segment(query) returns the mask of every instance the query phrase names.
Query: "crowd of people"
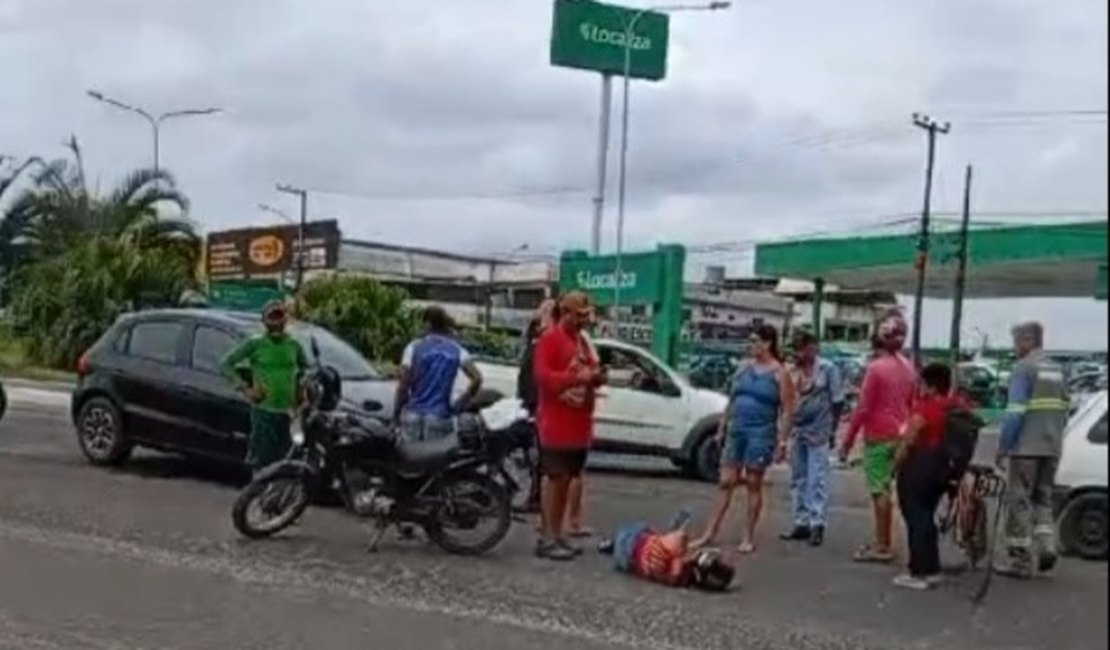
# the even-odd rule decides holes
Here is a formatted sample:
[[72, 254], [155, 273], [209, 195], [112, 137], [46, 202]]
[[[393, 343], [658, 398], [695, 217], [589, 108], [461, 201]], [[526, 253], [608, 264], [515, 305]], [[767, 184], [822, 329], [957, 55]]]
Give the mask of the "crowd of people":
[[[793, 358], [788, 362], [779, 349], [779, 332], [765, 324], [753, 332], [749, 354], [730, 383], [728, 406], [716, 431], [722, 458], [718, 492], [702, 534], [692, 541], [686, 537], [687, 518], [659, 533], [641, 524], [633, 524], [601, 547], [617, 557], [618, 566], [665, 584], [717, 585], [731, 572], [715, 547], [737, 489], [743, 487], [746, 507], [738, 554], [755, 553], [764, 512], [764, 474], [772, 464], [790, 460], [791, 524], [780, 539], [822, 546], [828, 525], [831, 463], [829, 458], [845, 408], [843, 382], [836, 365], [821, 357], [818, 338], [804, 329], [792, 337]], [[954, 389], [953, 369], [937, 362], [921, 367], [904, 352], [908, 326], [900, 311], [892, 311], [875, 324], [871, 352], [857, 405], [839, 445], [839, 457], [845, 462], [862, 436], [862, 475], [871, 498], [874, 526], [870, 540], [855, 551], [856, 562], [893, 563], [899, 555], [894, 546], [894, 514], [900, 511], [906, 529], [907, 571], [894, 579], [895, 586], [928, 590], [942, 580], [935, 510], [962, 478], [953, 469], [949, 439], [953, 413], [972, 410]], [[518, 383], [518, 396], [536, 423], [539, 480], [534, 481], [528, 504], [540, 514], [535, 556], [554, 561], [570, 561], [583, 552], [570, 540], [593, 533], [583, 525], [584, 470], [593, 438], [594, 409], [608, 376], [587, 333], [597, 317], [587, 295], [571, 291], [541, 305], [527, 331]], [[1042, 353], [1043, 331], [1038, 323], [1025, 323], [1012, 330], [1017, 355], [999, 447], [999, 465], [1008, 465], [1006, 552], [998, 570], [1021, 578], [1052, 569], [1056, 557], [1050, 495], [1067, 415], [1067, 397], [1061, 369]], [[393, 415], [403, 436], [415, 441], [439, 438], [451, 430], [451, 417], [481, 389], [482, 374], [453, 335], [451, 319], [441, 307], [430, 307], [423, 312], [427, 332], [405, 348]], [[289, 412], [299, 400], [299, 378], [308, 365], [302, 350], [284, 330], [289, 315], [280, 302], [264, 309], [265, 334], [245, 342], [224, 360], [224, 369], [254, 406], [249, 460], [256, 470], [280, 458], [289, 445]], [[241, 361], [250, 364], [252, 382], [244, 382], [234, 370]], [[457, 398], [453, 389], [460, 371], [469, 379], [465, 392]]]

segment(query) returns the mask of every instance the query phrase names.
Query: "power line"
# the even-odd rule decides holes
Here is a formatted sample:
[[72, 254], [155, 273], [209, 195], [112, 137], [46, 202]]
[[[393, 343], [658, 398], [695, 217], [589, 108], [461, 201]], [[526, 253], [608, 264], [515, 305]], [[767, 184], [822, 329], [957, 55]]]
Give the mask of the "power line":
[[[415, 195], [395, 192], [377, 192], [353, 189], [315, 186], [309, 188], [312, 193], [355, 198], [372, 201], [415, 201], [502, 200], [588, 194], [594, 190], [585, 185], [564, 185], [560, 186], [465, 192]], [[850, 148], [905, 135], [905, 129], [877, 123], [860, 127], [835, 129], [821, 133], [815, 133], [770, 144], [772, 149], [811, 151], [835, 148]], [[715, 170], [748, 163], [760, 158], [764, 154], [744, 154], [739, 156], [715, 162], [705, 167], [706, 171]], [[638, 182], [648, 182], [662, 180], [675, 175], [674, 169], [641, 175], [634, 178]], [[688, 168], [682, 173], [689, 174]]]
[[1087, 116], [1108, 116], [1108, 109], [1064, 109], [1062, 110], [1012, 110], [990, 111], [949, 112], [949, 117], [954, 118], [970, 117], [975, 118], [1041, 118]]

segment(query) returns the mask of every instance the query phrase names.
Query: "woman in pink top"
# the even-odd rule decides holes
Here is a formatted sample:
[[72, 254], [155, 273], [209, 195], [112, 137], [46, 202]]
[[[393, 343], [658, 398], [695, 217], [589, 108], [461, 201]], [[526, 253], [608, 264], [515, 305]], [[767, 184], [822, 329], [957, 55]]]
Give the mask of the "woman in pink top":
[[857, 410], [852, 417], [840, 450], [840, 461], [846, 461], [861, 430], [864, 438], [864, 471], [867, 488], [872, 498], [874, 518], [874, 539], [856, 552], [856, 561], [891, 562], [892, 515], [891, 486], [894, 473], [894, 461], [901, 430], [909, 418], [917, 387], [917, 374], [912, 364], [902, 353], [907, 331], [905, 319], [899, 311], [892, 311], [879, 321], [871, 343], [876, 355], [867, 368], [861, 389]]

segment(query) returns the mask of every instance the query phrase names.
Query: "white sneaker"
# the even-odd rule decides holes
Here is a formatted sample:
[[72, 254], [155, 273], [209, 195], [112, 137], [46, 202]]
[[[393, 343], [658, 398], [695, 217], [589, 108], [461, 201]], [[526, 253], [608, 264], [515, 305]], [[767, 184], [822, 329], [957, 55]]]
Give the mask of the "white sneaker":
[[927, 579], [917, 577], [907, 574], [902, 574], [895, 577], [891, 583], [895, 586], [920, 591], [925, 591], [930, 589], [932, 585]]

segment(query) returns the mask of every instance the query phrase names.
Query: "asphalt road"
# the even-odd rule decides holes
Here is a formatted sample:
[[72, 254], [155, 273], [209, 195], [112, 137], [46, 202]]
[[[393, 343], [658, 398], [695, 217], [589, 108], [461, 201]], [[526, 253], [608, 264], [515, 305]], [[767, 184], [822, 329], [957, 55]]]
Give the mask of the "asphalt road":
[[[590, 553], [571, 565], [550, 564], [530, 557], [531, 532], [521, 524], [489, 558], [451, 558], [420, 542], [387, 541], [378, 555], [365, 554], [366, 531], [339, 511], [315, 508], [290, 534], [271, 541], [248, 543], [238, 538], [228, 520], [236, 477], [174, 458], [142, 453], [123, 469], [107, 471], [87, 466], [78, 453], [65, 412], [66, 395], [10, 386], [12, 404], [0, 432], [0, 649], [344, 649], [351, 648], [482, 649], [791, 649], [1091, 649], [1107, 647], [1107, 566], [1066, 559], [1053, 579], [1018, 584], [999, 578], [984, 607], [973, 608], [966, 597], [975, 579], [961, 576], [931, 593], [902, 592], [889, 586], [894, 568], [853, 565], [850, 551], [866, 537], [868, 518], [860, 477], [850, 471], [836, 472], [830, 541], [821, 549], [791, 546], [774, 538], [784, 524], [785, 486], [781, 471], [774, 474], [773, 503], [758, 553], [740, 564], [741, 587], [732, 593], [714, 596], [657, 587], [612, 572], [605, 559]], [[636, 472], [593, 471], [589, 481], [590, 520], [600, 530], [633, 520], [665, 522], [680, 506], [704, 513], [713, 489], [680, 479], [664, 466], [642, 462]]]

